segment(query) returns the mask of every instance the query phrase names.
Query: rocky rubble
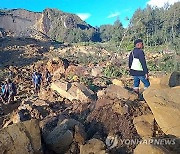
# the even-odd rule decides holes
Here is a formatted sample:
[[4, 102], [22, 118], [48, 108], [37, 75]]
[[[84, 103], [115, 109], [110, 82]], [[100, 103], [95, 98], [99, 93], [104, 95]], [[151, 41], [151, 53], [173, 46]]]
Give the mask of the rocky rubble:
[[161, 146], [156, 146], [149, 144], [150, 145], [146, 144], [139, 144], [134, 151], [134, 154], [140, 154], [144, 153], [153, 154], [164, 154], [169, 153], [171, 152]]
[[70, 100], [71, 101], [76, 100], [80, 100], [82, 102], [86, 102], [90, 99], [93, 99], [93, 93], [94, 95], [93, 91], [90, 90], [83, 85], [82, 85], [78, 83], [71, 83], [63, 82], [65, 83], [61, 82], [53, 82], [51, 85], [51, 89], [56, 91], [64, 98], [66, 98]]
[[[127, 85], [133, 80], [129, 78], [125, 79], [121, 78], [113, 80], [107, 84], [102, 80], [103, 76], [100, 74], [102, 66], [96, 70], [90, 71], [94, 66], [88, 68], [84, 66], [73, 64], [66, 59], [56, 57], [35, 62], [32, 65], [11, 67], [4, 69], [6, 75], [10, 68], [14, 73], [13, 80], [16, 84], [18, 88], [18, 93], [14, 104], [2, 104], [1, 108], [5, 114], [0, 115], [0, 153], [37, 153], [54, 154], [58, 153], [75, 154], [93, 153], [97, 154], [114, 153], [147, 153], [164, 153], [168, 151], [179, 152], [178, 140], [175, 140], [175, 146], [163, 145], [159, 149], [159, 146], [151, 144], [126, 144], [126, 140], [139, 140], [159, 139], [168, 137], [179, 139], [179, 112], [179, 73], [177, 72], [162, 78], [150, 78], [151, 82], [151, 87], [146, 90], [143, 94], [145, 100], [139, 98]], [[33, 90], [33, 86], [31, 82], [31, 75], [34, 69], [40, 70], [43, 74], [46, 67], [53, 76], [51, 84], [47, 85], [43, 82], [40, 93], [36, 95]], [[29, 56], [39, 54], [41, 48], [35, 45], [27, 45], [25, 51], [30, 50]], [[98, 87], [97, 89], [93, 88], [80, 80], [81, 77], [86, 78], [90, 77], [94, 80], [91, 84]], [[48, 57], [48, 53], [42, 53], [44, 57]]]
[[41, 138], [39, 124], [37, 120], [31, 120], [25, 122], [12, 125], [9, 126], [2, 129], [1, 128], [0, 135], [0, 153], [14, 154], [21, 153], [32, 153], [30, 154], [37, 153], [43, 153], [41, 143]]
[[154, 118], [152, 114], [148, 114], [140, 116], [134, 118], [133, 122], [138, 133], [141, 137], [142, 138], [149, 138], [153, 137], [154, 122]]
[[[139, 101], [137, 95], [130, 91], [124, 88], [122, 82], [116, 80], [112, 82], [117, 85], [111, 84], [104, 89], [104, 93], [99, 97], [89, 99], [94, 93], [83, 85], [75, 83], [69, 83], [60, 81], [52, 82], [51, 89], [49, 86], [42, 88], [38, 96], [29, 96], [21, 102], [18, 108], [13, 112], [11, 116], [4, 121], [3, 128], [4, 129], [18, 125], [23, 122], [29, 122], [26, 120], [36, 119], [41, 120], [40, 125], [42, 140], [42, 146], [40, 146], [41, 152], [50, 153], [66, 153], [70, 152], [83, 153], [91, 152], [98, 153], [109, 153], [133, 152], [134, 148], [136, 153], [148, 148], [151, 152], [157, 148], [152, 146], [146, 147], [146, 145], [140, 145], [136, 148], [137, 144], [131, 145], [123, 145], [121, 140], [130, 139], [149, 139], [156, 136], [158, 130], [156, 128], [155, 119], [163, 132], [166, 128], [162, 120], [159, 121], [158, 116], [161, 112], [159, 110], [157, 114], [152, 106], [149, 102], [152, 102], [154, 95], [157, 102], [158, 92], [162, 94], [160, 97], [165, 96], [164, 100], [171, 97], [167, 95], [173, 90], [173, 99], [178, 106], [176, 98], [178, 91], [178, 87], [169, 88], [166, 84], [167, 89], [167, 94], [165, 95], [163, 93], [166, 89], [158, 89], [158, 91], [153, 87], [158, 84], [152, 84], [153, 86], [144, 92], [144, 96], [147, 101], [147, 105], [144, 101]], [[169, 131], [167, 126], [168, 133], [178, 137], [178, 129], [174, 128]], [[64, 86], [57, 86], [62, 89], [59, 91], [55, 88], [54, 88], [57, 83]], [[3, 140], [2, 145], [3, 149], [5, 149], [5, 144]], [[75, 86], [73, 90], [69, 91], [73, 86]], [[163, 112], [163, 117], [165, 117], [165, 112]], [[173, 119], [170, 120], [172, 126]], [[170, 119], [168, 116], [165, 120]], [[24, 144], [29, 144], [26, 141]], [[155, 94], [153, 92], [153, 88], [154, 88]], [[22, 83], [22, 80], [18, 81]], [[167, 109], [170, 110], [169, 106]], [[178, 114], [177, 110], [176, 117]], [[150, 89], [150, 94], [148, 91]], [[151, 111], [149, 108], [150, 105]], [[11, 149], [9, 149], [10, 153]]]

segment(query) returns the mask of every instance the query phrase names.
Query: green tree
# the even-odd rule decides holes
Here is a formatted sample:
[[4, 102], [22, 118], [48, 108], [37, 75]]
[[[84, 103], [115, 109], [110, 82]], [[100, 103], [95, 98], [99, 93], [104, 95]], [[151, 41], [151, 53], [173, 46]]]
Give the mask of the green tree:
[[113, 34], [112, 32], [112, 38], [111, 39], [116, 42], [120, 42], [123, 36], [123, 33], [124, 29], [122, 24], [119, 19], [118, 17], [117, 20], [114, 22], [113, 27], [113, 32], [112, 30]]

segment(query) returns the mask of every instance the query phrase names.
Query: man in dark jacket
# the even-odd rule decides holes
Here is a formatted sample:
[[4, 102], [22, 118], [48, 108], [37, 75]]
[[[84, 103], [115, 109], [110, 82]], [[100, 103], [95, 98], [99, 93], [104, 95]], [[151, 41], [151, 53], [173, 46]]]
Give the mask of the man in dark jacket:
[[8, 102], [6, 103], [10, 104], [8, 103], [13, 103], [14, 101], [14, 97], [17, 93], [17, 90], [15, 84], [9, 79], [5, 80], [7, 81], [8, 95]]
[[130, 53], [129, 58], [129, 63], [130, 75], [132, 75], [134, 79], [134, 87], [133, 87], [135, 92], [139, 93], [139, 89], [140, 79], [144, 84], [144, 89], [148, 88], [150, 85], [150, 83], [148, 79], [148, 68], [147, 68], [145, 56], [143, 50], [142, 50], [144, 46], [143, 45], [143, 40], [139, 39], [138, 39], [134, 41], [134, 46], [135, 46], [134, 50]]

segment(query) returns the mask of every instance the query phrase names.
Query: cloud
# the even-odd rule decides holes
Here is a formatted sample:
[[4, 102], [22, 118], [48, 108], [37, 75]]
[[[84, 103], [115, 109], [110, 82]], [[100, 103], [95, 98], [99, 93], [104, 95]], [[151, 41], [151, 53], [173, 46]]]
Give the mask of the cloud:
[[116, 17], [120, 15], [120, 12], [113, 12], [115, 13], [111, 13], [111, 14], [106, 17], [108, 18], [112, 18]]
[[180, 1], [180, 0], [151, 0], [146, 3], [152, 6], [163, 7], [165, 3], [166, 4], [167, 3], [171, 5], [172, 4], [174, 4], [176, 2]]
[[88, 18], [92, 15], [89, 13], [76, 13], [76, 15], [77, 15], [83, 20], [89, 19]]

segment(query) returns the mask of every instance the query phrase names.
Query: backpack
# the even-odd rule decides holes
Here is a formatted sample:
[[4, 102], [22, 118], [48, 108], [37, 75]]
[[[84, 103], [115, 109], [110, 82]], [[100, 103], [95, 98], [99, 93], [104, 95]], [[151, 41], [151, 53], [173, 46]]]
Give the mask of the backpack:
[[1, 89], [1, 93], [4, 94], [5, 94], [6, 88], [5, 90], [5, 85], [2, 85]]

